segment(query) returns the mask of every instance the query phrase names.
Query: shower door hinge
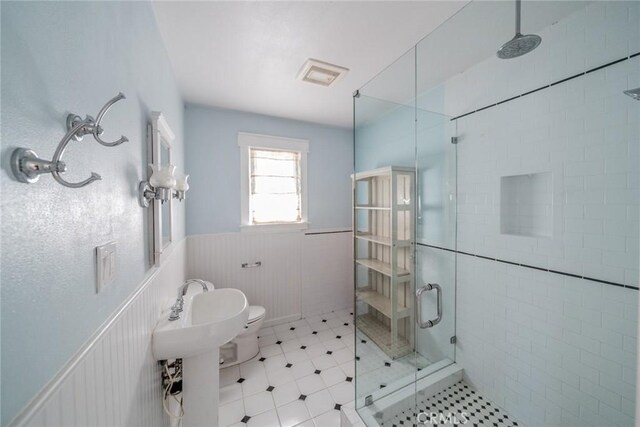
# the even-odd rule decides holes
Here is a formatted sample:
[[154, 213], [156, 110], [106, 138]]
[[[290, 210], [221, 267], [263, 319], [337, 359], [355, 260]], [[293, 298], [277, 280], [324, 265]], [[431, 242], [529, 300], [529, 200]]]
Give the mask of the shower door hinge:
[[372, 395], [369, 395], [365, 397], [365, 406], [369, 406], [373, 404], [373, 400]]
[[450, 339], [450, 343], [453, 344], [455, 344], [457, 342], [457, 338], [456, 336], [452, 336]]
[[456, 145], [458, 142], [458, 137], [451, 137], [451, 144], [452, 144]]
[[360, 93], [359, 90], [357, 90], [353, 92], [353, 96], [354, 98], [358, 98], [360, 97]]

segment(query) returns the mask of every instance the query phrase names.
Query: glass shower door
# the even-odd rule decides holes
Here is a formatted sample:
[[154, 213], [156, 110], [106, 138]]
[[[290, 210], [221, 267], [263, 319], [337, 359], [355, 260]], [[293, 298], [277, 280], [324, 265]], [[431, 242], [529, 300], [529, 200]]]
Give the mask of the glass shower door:
[[399, 402], [407, 409], [415, 407], [415, 315], [414, 308], [415, 280], [414, 267], [415, 255], [416, 169], [415, 51], [411, 50], [361, 89], [354, 99], [354, 231], [356, 360], [355, 367], [356, 409], [369, 427], [385, 424], [384, 414], [389, 412], [389, 408]]
[[415, 272], [416, 276], [416, 336], [415, 340], [417, 380], [453, 363], [455, 359], [456, 244], [456, 204], [457, 200], [456, 187], [456, 125], [449, 117], [438, 113], [417, 109], [416, 165], [418, 200], [417, 200]]
[[356, 406], [371, 408], [382, 399], [404, 387], [412, 387], [415, 380], [415, 326], [413, 297], [415, 292], [413, 269], [414, 254], [415, 214], [415, 111], [413, 107], [380, 100], [361, 94], [356, 101], [354, 200], [354, 229], [356, 361]]

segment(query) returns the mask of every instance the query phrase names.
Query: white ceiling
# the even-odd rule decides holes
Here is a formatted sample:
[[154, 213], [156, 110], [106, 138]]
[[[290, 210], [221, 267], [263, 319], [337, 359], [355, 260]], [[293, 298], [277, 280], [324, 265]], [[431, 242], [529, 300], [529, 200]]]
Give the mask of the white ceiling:
[[[463, 6], [467, 1], [396, 1], [250, 2], [236, 1], [224, 2], [156, 1], [154, 7], [156, 18], [185, 101], [195, 103], [345, 127], [352, 126], [352, 93], [363, 85]], [[310, 57], [349, 68], [351, 72], [333, 86], [326, 88], [295, 80], [298, 71], [306, 59]]]

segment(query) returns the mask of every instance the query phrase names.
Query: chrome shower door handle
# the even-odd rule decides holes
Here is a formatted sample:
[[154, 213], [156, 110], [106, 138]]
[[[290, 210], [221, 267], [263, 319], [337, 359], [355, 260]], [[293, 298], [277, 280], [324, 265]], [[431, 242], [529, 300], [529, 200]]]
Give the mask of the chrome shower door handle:
[[[442, 289], [438, 284], [434, 283], [432, 284], [428, 284], [419, 288], [416, 290], [415, 301], [416, 321], [421, 329], [430, 328], [438, 324], [442, 319]], [[422, 321], [422, 296], [423, 292], [432, 290], [435, 289], [437, 293], [437, 317], [432, 320]]]

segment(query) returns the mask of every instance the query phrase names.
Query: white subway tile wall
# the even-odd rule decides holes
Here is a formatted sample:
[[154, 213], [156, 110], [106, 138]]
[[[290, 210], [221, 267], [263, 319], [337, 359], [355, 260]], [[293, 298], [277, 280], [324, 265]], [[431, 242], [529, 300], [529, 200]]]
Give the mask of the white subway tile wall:
[[456, 361], [464, 367], [466, 380], [527, 425], [557, 426], [562, 425], [634, 425], [637, 322], [637, 291], [520, 267], [464, 255], [458, 255], [457, 308], [457, 336]]
[[185, 281], [186, 240], [176, 243], [152, 280], [129, 301], [125, 309], [104, 329], [97, 331], [98, 336], [80, 350], [73, 364], [66, 368], [25, 409], [11, 426], [46, 427], [126, 426], [147, 427], [169, 426], [169, 420], [162, 407], [161, 371], [151, 352], [151, 335], [161, 311], [166, 309], [179, 284]]
[[[639, 178], [637, 161], [640, 121], [637, 102], [621, 94], [623, 90], [640, 86], [640, 56], [558, 85], [462, 118], [457, 121], [460, 143], [458, 147], [458, 250], [465, 251], [638, 287]], [[512, 96], [599, 65], [639, 52], [640, 26], [638, 19], [640, 5], [636, 2], [597, 2], [540, 32], [545, 44], [565, 55], [552, 55], [543, 49], [522, 58], [522, 68], [553, 70], [554, 75], [541, 72], [500, 76], [504, 61], [492, 57], [446, 83], [448, 105], [458, 114], [499, 101], [483, 88], [507, 84], [514, 88]], [[553, 182], [553, 222], [551, 235], [534, 238], [515, 236], [500, 231], [500, 178], [508, 176], [541, 173], [551, 173]], [[585, 44], [585, 40], [600, 40], [607, 50]], [[621, 47], [611, 48], [614, 41]]]
[[[640, 136], [639, 103], [621, 94], [623, 90], [640, 86], [640, 56], [489, 109], [458, 119], [458, 250], [638, 287], [639, 186], [638, 147]], [[457, 362], [464, 366], [466, 380], [528, 425], [634, 425], [638, 291], [472, 257], [460, 254], [457, 266]], [[596, 2], [539, 32], [545, 45], [552, 48], [537, 50], [513, 65], [518, 72], [503, 73], [505, 63], [492, 57], [445, 83], [447, 107], [455, 116], [501, 100], [492, 97], [505, 84], [513, 96], [640, 51], [640, 2]], [[553, 222], [548, 227], [550, 236], [521, 236], [501, 232], [501, 177], [550, 172], [552, 179]]]

